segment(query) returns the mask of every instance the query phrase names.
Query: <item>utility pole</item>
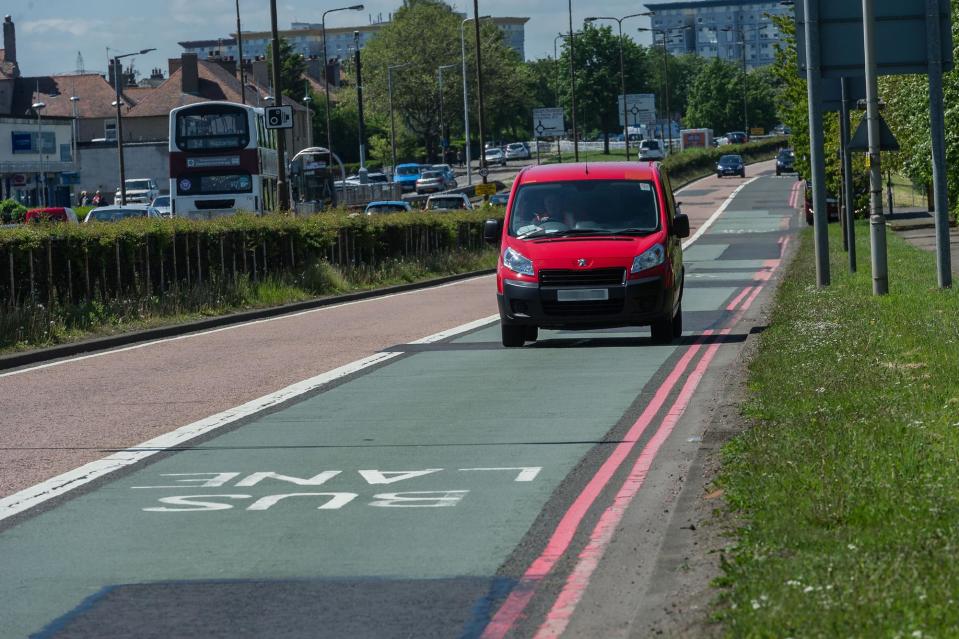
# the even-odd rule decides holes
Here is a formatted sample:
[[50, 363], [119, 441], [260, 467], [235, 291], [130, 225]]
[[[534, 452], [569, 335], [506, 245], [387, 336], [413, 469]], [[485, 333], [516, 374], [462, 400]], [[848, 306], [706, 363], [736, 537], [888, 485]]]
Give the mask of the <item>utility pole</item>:
[[570, 64], [570, 86], [571, 102], [571, 120], [574, 148], [574, 161], [579, 163], [579, 143], [576, 119], [575, 80], [575, 35], [573, 30], [572, 9], [572, 0], [568, 0], [569, 12], [569, 42]]
[[[830, 285], [830, 271], [828, 241], [828, 219], [827, 214], [824, 140], [821, 104], [822, 81], [821, 74], [819, 22], [819, 0], [803, 0], [806, 20], [805, 33], [807, 60], [807, 85], [809, 108], [810, 156], [813, 196], [815, 248], [817, 284], [821, 289]], [[873, 0], [862, 0], [867, 4]]]
[[929, 66], [928, 75], [929, 79], [933, 180], [938, 284], [940, 288], [948, 288], [952, 286], [952, 273], [949, 222], [948, 190], [946, 166], [943, 84], [943, 65], [941, 47], [941, 23], [938, 0], [926, 0], [926, 13]]
[[[280, 72], [281, 67], [280, 52], [280, 46], [277, 22], [277, 5], [276, 0], [270, 0], [272, 49], [272, 67], [275, 102], [276, 106], [282, 106], [283, 100], [283, 90]], [[287, 183], [286, 150], [286, 133], [281, 130], [277, 136], [278, 174], [277, 186], [279, 207], [282, 212], [290, 209], [290, 196]]]
[[243, 56], [242, 34], [241, 27], [241, 20], [239, 0], [236, 0], [236, 15], [237, 33], [238, 61], [240, 74], [241, 92], [241, 100], [242, 104], [246, 105], [246, 83]]
[[363, 93], [362, 76], [360, 44], [360, 36], [359, 31], [354, 31], [355, 65], [355, 75], [358, 110], [358, 132], [359, 144], [360, 166], [361, 171], [366, 168], [366, 144]]
[[482, 52], [480, 36], [480, 19], [478, 5], [478, 0], [473, 0], [474, 16], [474, 27], [476, 50], [477, 93], [478, 99], [478, 130], [480, 146], [480, 163], [482, 179], [484, 184], [488, 183], [488, 171], [486, 162], [485, 145], [484, 95], [482, 73]]
[[870, 192], [871, 214], [870, 219], [872, 258], [873, 295], [886, 295], [889, 291], [887, 255], [886, 221], [883, 209], [880, 140], [879, 107], [877, 62], [874, 32], [875, 22], [873, 0], [862, 0], [863, 16], [864, 50], [867, 105], [867, 122], [869, 145], [868, 163], [870, 170]]

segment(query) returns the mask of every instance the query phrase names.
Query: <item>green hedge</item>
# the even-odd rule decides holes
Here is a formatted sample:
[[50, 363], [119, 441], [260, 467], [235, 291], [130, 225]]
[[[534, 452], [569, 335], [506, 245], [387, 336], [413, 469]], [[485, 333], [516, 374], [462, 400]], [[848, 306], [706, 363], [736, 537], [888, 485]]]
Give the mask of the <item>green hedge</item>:
[[254, 280], [269, 274], [302, 272], [308, 266], [322, 260], [338, 266], [378, 266], [387, 260], [414, 258], [445, 252], [483, 249], [483, 222], [489, 217], [502, 216], [502, 210], [455, 213], [407, 213], [352, 217], [342, 212], [299, 218], [282, 215], [259, 216], [237, 215], [206, 222], [177, 219], [135, 219], [114, 223], [82, 225], [32, 225], [0, 230], [0, 303], [13, 308], [29, 304], [71, 304], [95, 299], [110, 300], [133, 295], [161, 295], [168, 290], [210, 281], [231, 281], [242, 275]]
[[28, 209], [17, 201], [10, 199], [0, 201], [0, 224], [14, 224], [23, 223], [26, 213]]

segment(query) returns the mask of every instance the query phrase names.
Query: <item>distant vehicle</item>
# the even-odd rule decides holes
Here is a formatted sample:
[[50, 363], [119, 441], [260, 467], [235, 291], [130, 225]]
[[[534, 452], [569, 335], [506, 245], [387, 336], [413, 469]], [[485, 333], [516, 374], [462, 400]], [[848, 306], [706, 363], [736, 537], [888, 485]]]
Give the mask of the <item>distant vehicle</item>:
[[409, 212], [413, 209], [408, 202], [402, 201], [375, 201], [368, 204], [365, 209], [366, 215], [395, 213], [400, 212]]
[[505, 149], [505, 155], [507, 160], [529, 160], [533, 157], [530, 150], [526, 143], [520, 142], [508, 144]]
[[[142, 178], [125, 179], [126, 195], [126, 204], [138, 203], [149, 204], [158, 197], [160, 192], [158, 187], [154, 180]], [[114, 200], [117, 204], [121, 202], [121, 190], [117, 189]]]
[[473, 206], [467, 195], [460, 193], [450, 194], [432, 195], [428, 198], [425, 210], [430, 211], [461, 210], [473, 210]]
[[642, 161], [656, 161], [663, 160], [665, 156], [662, 145], [659, 140], [647, 139], [640, 142], [638, 159]]
[[738, 155], [725, 155], [720, 158], [716, 168], [717, 177], [721, 178], [725, 176], [738, 176], [744, 178], [746, 177], [745, 166], [742, 156]]
[[275, 131], [266, 129], [263, 109], [224, 101], [210, 101], [179, 107], [172, 110], [169, 117], [170, 183], [171, 207], [174, 216], [204, 219], [245, 211], [258, 214], [275, 210], [278, 200], [277, 183], [279, 169]]
[[415, 191], [417, 181], [420, 177], [421, 173], [421, 165], [413, 163], [398, 164], [394, 170], [393, 181], [401, 186], [402, 193]]
[[680, 132], [680, 147], [682, 151], [690, 148], [710, 148], [713, 144], [713, 131], [710, 129], [687, 129]]
[[772, 134], [777, 135], [791, 135], [791, 128], [784, 124], [780, 124], [773, 128]]
[[746, 144], [749, 140], [747, 133], [743, 132], [728, 132], [725, 136], [729, 144]]
[[28, 210], [25, 215], [25, 223], [41, 223], [45, 222], [52, 223], [58, 223], [79, 224], [78, 219], [72, 208], [66, 207], [47, 207], [45, 208], [37, 208]]
[[[805, 218], [809, 226], [814, 226], [814, 210], [812, 198], [812, 182], [807, 180], [805, 190]], [[827, 196], [826, 200], [827, 206], [827, 218], [829, 222], [840, 221], [840, 211], [838, 198], [827, 192]]]
[[[371, 172], [367, 174], [367, 184], [376, 184], [389, 183], [389, 178], [386, 174], [379, 172]], [[348, 186], [354, 186], [362, 184], [361, 177], [357, 174], [348, 176], [345, 181], [336, 181], [337, 186], [347, 185]]]
[[436, 170], [430, 170], [422, 173], [420, 177], [416, 182], [416, 194], [436, 193], [448, 190], [456, 187], [456, 182], [454, 178], [450, 183], [448, 176], [444, 172]]
[[456, 177], [453, 168], [448, 164], [438, 164], [430, 166], [430, 170], [443, 172], [449, 181], [455, 181]]
[[158, 196], [151, 203], [151, 207], [157, 211], [162, 217], [172, 217], [171, 201], [170, 196]]
[[508, 204], [509, 196], [509, 192], [501, 192], [490, 196], [489, 201], [489, 205], [494, 206], [505, 206]]
[[793, 149], [786, 148], [780, 150], [777, 156], [776, 163], [776, 175], [780, 176], [784, 173], [792, 173], [796, 172], [795, 165], [795, 154]]
[[499, 148], [490, 148], [485, 151], [485, 160], [487, 164], [497, 164], [501, 166], [506, 166], [507, 160], [505, 153]]
[[116, 205], [100, 207], [90, 210], [82, 223], [86, 224], [97, 222], [116, 222], [124, 219], [139, 218], [160, 218], [161, 216], [157, 210], [148, 205], [135, 205]]

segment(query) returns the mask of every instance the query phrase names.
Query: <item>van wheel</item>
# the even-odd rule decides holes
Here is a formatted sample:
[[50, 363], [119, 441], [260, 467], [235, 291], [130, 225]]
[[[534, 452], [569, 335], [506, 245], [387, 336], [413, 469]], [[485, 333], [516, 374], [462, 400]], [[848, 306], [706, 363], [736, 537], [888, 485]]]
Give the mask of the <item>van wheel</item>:
[[682, 305], [681, 302], [672, 320], [672, 338], [678, 338], [682, 337], [683, 331], [683, 320]]
[[525, 340], [531, 342], [537, 341], [538, 337], [538, 326], [525, 326]]
[[662, 345], [671, 343], [673, 341], [674, 319], [667, 316], [654, 322], [651, 326], [651, 335], [653, 343]]
[[509, 348], [522, 347], [526, 340], [527, 331], [526, 326], [501, 323], [502, 342], [503, 346]]

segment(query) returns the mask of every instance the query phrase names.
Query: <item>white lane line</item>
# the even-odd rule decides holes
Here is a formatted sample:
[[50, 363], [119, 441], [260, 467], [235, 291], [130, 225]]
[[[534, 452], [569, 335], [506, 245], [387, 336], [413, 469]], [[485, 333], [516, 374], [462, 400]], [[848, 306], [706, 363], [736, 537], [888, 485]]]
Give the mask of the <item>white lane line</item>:
[[696, 232], [690, 239], [683, 243], [684, 250], [693, 245], [716, 221], [726, 210], [743, 189], [757, 180], [762, 176], [755, 176], [740, 185], [714, 213]]
[[310, 314], [338, 309], [355, 305], [432, 291], [476, 281], [493, 275], [482, 275], [476, 277], [431, 287], [348, 302], [247, 322], [234, 324], [219, 328], [145, 342], [129, 346], [59, 360], [0, 374], [0, 379], [7, 377], [91, 359], [140, 349], [162, 344], [195, 338], [270, 322], [290, 319]]
[[[402, 353], [378, 353], [289, 386], [231, 409], [192, 423], [128, 449], [110, 455], [13, 494], [0, 500], [0, 521], [76, 489], [97, 479], [169, 449], [181, 446], [198, 437], [217, 430], [244, 418], [327, 385], [332, 382], [365, 369], [399, 357]], [[499, 314], [480, 319], [418, 340], [413, 344], [430, 344], [481, 328], [499, 320]]]

